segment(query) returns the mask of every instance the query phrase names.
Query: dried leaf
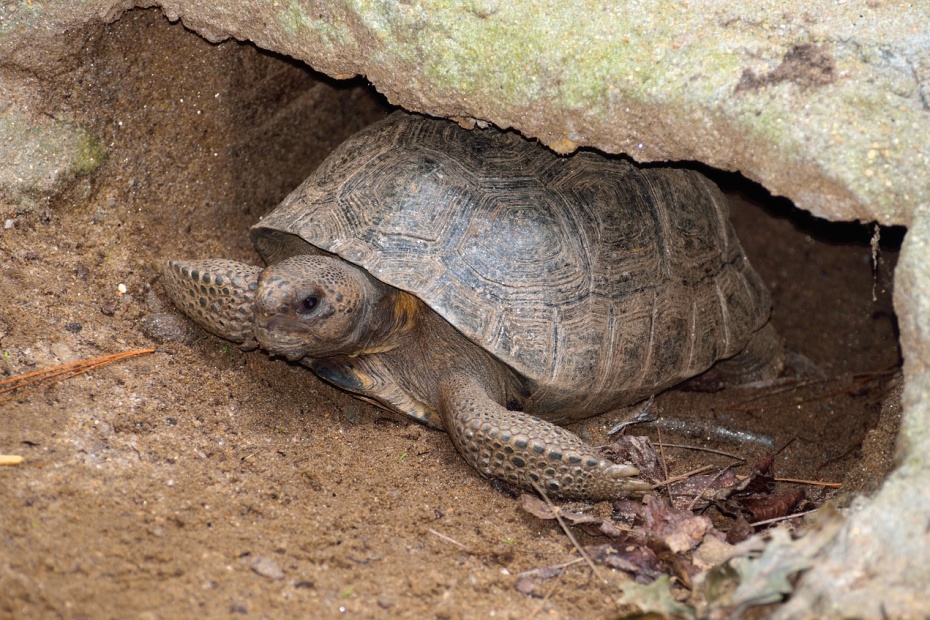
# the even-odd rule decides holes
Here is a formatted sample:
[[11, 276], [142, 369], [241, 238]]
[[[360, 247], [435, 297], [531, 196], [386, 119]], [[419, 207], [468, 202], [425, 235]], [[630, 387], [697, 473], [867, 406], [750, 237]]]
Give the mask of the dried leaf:
[[754, 465], [749, 476], [736, 490], [742, 491], [748, 494], [770, 492], [774, 489], [775, 483], [772, 471], [772, 467], [774, 463], [774, 457], [771, 455], [767, 455]]
[[615, 461], [632, 464], [640, 470], [640, 477], [654, 484], [664, 479], [664, 472], [659, 455], [652, 443], [647, 437], [621, 435], [616, 438], [614, 442], [603, 448], [604, 455]]
[[753, 528], [745, 518], [742, 513], [738, 513], [734, 522], [730, 529], [727, 533], [726, 542], [734, 545], [743, 541], [753, 534]]
[[772, 494], [741, 499], [739, 503], [742, 509], [749, 512], [753, 522], [779, 518], [789, 515], [799, 503], [803, 500], [805, 495], [803, 489], [788, 489]]
[[709, 518], [702, 516], [693, 516], [689, 519], [683, 520], [677, 523], [674, 530], [662, 538], [671, 551], [678, 553], [683, 553], [689, 551], [701, 543], [706, 533], [714, 529], [712, 523]]
[[618, 499], [611, 503], [613, 510], [613, 518], [621, 522], [630, 527], [641, 525], [643, 521], [643, 517], [645, 509], [642, 500]]
[[691, 607], [680, 603], [672, 595], [670, 577], [663, 575], [650, 584], [644, 585], [633, 583], [625, 584], [621, 595], [618, 600], [619, 604], [634, 606], [639, 609], [641, 614], [656, 614], [664, 618], [686, 618], [691, 619], [696, 618], [695, 610]]
[[[675, 508], [689, 508], [693, 510], [702, 510], [711, 503], [721, 501], [729, 497], [743, 482], [732, 469], [715, 474], [698, 474], [670, 484], [669, 489]], [[695, 497], [699, 498], [695, 502]]]
[[761, 555], [757, 558], [742, 557], [731, 559], [730, 564], [738, 575], [739, 585], [731, 596], [730, 604], [736, 608], [738, 613], [749, 607], [779, 602], [794, 589], [789, 580], [793, 575], [810, 567], [813, 563], [811, 559], [798, 553], [789, 533], [785, 528], [777, 528], [770, 532], [771, 540]]
[[768, 475], [771, 473], [774, 462], [774, 455], [769, 454], [765, 456], [753, 466], [753, 472], [762, 475]]
[[708, 532], [715, 531], [712, 522], [705, 516], [695, 515], [689, 511], [672, 508], [669, 504], [652, 496], [646, 496], [645, 501], [646, 506], [644, 530], [649, 535], [662, 541], [671, 550], [675, 553], [684, 553], [697, 546]]
[[593, 561], [632, 574], [638, 582], [649, 583], [663, 574], [662, 564], [654, 551], [641, 543], [630, 540], [623, 542], [615, 541], [601, 545], [586, 547], [586, 551]]
[[520, 495], [520, 504], [522, 509], [541, 519], [548, 520], [556, 518], [556, 513], [548, 504], [534, 495], [526, 494]]
[[813, 565], [813, 559], [836, 535], [842, 526], [843, 520], [835, 511], [826, 506], [816, 526], [812, 528], [800, 539], [794, 541], [786, 528], [775, 528], [764, 535], [757, 535], [737, 545], [733, 551], [744, 554], [712, 569], [705, 581], [705, 595], [713, 608], [731, 610], [736, 617], [749, 607], [777, 602], [794, 590], [790, 578]]
[[521, 508], [540, 519], [549, 520], [561, 517], [567, 525], [586, 526], [585, 530], [594, 535], [602, 534], [613, 537], [620, 535], [620, 530], [608, 521], [592, 514], [563, 511], [557, 506], [551, 506], [537, 497], [529, 494], [523, 494], [520, 498]]

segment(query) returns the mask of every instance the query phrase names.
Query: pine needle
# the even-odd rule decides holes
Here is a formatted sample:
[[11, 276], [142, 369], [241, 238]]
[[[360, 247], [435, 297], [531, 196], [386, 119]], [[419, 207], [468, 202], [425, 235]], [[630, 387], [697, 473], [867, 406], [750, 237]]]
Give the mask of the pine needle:
[[[106, 355], [51, 367], [0, 380], [0, 394], [11, 394], [4, 399], [0, 399], [0, 402], [6, 402], [34, 392], [40, 389], [45, 385], [66, 380], [99, 367], [139, 355], [154, 353], [154, 348], [129, 351]], [[34, 386], [27, 390], [12, 394], [28, 386]]]

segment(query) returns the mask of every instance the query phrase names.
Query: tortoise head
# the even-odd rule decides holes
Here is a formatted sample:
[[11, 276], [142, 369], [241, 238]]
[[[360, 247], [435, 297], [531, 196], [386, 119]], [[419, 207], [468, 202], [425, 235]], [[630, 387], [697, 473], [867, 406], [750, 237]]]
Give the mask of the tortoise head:
[[395, 290], [373, 278], [363, 269], [335, 257], [308, 255], [298, 255], [266, 268], [260, 276], [254, 303], [254, 333], [261, 346], [272, 353], [282, 355], [293, 361], [305, 358], [322, 358], [341, 355], [359, 355], [380, 347], [384, 349], [386, 340], [390, 339], [394, 320]]

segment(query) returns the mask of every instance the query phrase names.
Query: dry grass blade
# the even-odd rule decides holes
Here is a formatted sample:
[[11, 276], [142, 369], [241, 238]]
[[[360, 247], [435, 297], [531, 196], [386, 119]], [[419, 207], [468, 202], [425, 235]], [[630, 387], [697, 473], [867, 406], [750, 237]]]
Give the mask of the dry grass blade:
[[468, 548], [462, 543], [430, 527], [427, 531], [431, 534], [449, 543], [455, 545], [464, 550], [468, 551]]
[[[46, 384], [65, 380], [81, 374], [98, 367], [116, 362], [131, 357], [146, 354], [154, 353], [155, 349], [149, 348], [129, 351], [90, 358], [66, 364], [58, 365], [0, 380], [0, 394], [10, 394], [6, 399], [0, 399], [0, 402], [8, 402], [14, 398], [18, 398], [36, 391]], [[27, 387], [33, 385], [31, 389], [13, 394], [12, 393]]]
[[[892, 376], [900, 370], [897, 366], [886, 369], [860, 373], [840, 375], [823, 379], [793, 382], [775, 389], [765, 390], [760, 394], [731, 405], [726, 409], [733, 411], [751, 413], [765, 406], [770, 398], [809, 387], [818, 387], [823, 391], [816, 395], [797, 401], [777, 405], [776, 408], [791, 407], [836, 397], [845, 393], [853, 394], [857, 389], [861, 389], [870, 382]], [[852, 381], [852, 385], [838, 389], [833, 388], [837, 383]]]
[[554, 505], [540, 486], [534, 482], [530, 482], [533, 488], [546, 503], [554, 515], [559, 525], [579, 554], [585, 561], [591, 569], [594, 575], [598, 577], [602, 582], [606, 582], [589, 556], [581, 546], [562, 517], [559, 509]]

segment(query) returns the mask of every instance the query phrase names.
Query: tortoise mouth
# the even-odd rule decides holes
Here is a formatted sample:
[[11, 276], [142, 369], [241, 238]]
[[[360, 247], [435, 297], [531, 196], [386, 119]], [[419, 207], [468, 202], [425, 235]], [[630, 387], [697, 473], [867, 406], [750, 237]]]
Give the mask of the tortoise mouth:
[[308, 341], [310, 337], [306, 329], [296, 321], [280, 316], [276, 316], [266, 321], [257, 320], [254, 331], [255, 336], [262, 348], [270, 354], [283, 356], [290, 361], [299, 361], [308, 355], [311, 345]]
[[308, 357], [306, 346], [301, 343], [291, 345], [277, 341], [270, 343], [264, 343], [259, 336], [259, 342], [262, 343], [262, 348], [269, 354], [273, 356], [280, 356], [285, 358], [291, 362], [296, 362]]
[[282, 346], [281, 343], [276, 342], [272, 346], [262, 345], [262, 348], [271, 356], [282, 357], [286, 359], [290, 362], [297, 362], [312, 356], [307, 355], [306, 348], [297, 346], [291, 347]]

